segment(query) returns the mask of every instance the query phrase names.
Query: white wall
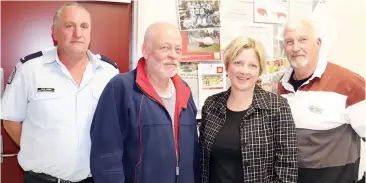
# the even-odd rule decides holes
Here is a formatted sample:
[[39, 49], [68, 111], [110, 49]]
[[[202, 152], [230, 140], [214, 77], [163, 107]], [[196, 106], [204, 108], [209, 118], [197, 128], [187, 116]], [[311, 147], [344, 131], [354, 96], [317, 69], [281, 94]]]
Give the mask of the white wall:
[[327, 6], [329, 13], [334, 19], [338, 19], [342, 21], [343, 25], [341, 29], [338, 37], [334, 41], [333, 47], [331, 49], [329, 54], [328, 59], [335, 63], [336, 63], [352, 70], [357, 73], [366, 78], [366, 23], [365, 19], [366, 15], [366, 5], [365, 0], [335, 0]]
[[[330, 33], [333, 31], [331, 26], [327, 25], [327, 18], [333, 18], [333, 20], [339, 21], [342, 26], [334, 41], [329, 48], [329, 55], [326, 57], [331, 61], [350, 69], [366, 78], [366, 22], [364, 17], [366, 17], [366, 0], [329, 0], [326, 4], [326, 10], [316, 15], [323, 21], [322, 27], [324, 31]], [[176, 0], [140, 0], [135, 2], [137, 5], [134, 10], [134, 32], [132, 50], [132, 56], [131, 68], [135, 68], [138, 59], [142, 56], [141, 51], [141, 47], [143, 40], [145, 29], [151, 24], [158, 21], [163, 21], [172, 23], [178, 26], [177, 11]], [[366, 143], [363, 143], [361, 155], [364, 158], [361, 160], [360, 171], [366, 171]]]
[[139, 58], [142, 57], [141, 48], [143, 41], [145, 31], [150, 24], [157, 22], [168, 22], [174, 24], [178, 27], [177, 5], [176, 7], [177, 1], [175, 0], [140, 0], [135, 2], [136, 6], [134, 8], [135, 14], [134, 20], [134, 24], [137, 25], [136, 30], [133, 32], [136, 36], [134, 41], [135, 41], [132, 47], [133, 56], [131, 66], [130, 68], [135, 68]]
[[[331, 46], [329, 49], [329, 53], [326, 57], [332, 62], [347, 68], [359, 74], [366, 79], [366, 22], [364, 17], [366, 17], [366, 0], [332, 0], [325, 3], [325, 8], [318, 12], [317, 11], [320, 23], [319, 25], [323, 35], [328, 35], [334, 32], [336, 26], [335, 26], [334, 22], [342, 23], [339, 31], [334, 39], [323, 41], [332, 41]], [[363, 142], [361, 148], [361, 153], [360, 176], [366, 169], [366, 143]]]
[[[366, 78], [366, 23], [365, 19], [366, 15], [366, 0], [346, 0], [348, 1], [338, 0], [333, 6], [329, 7], [330, 13], [331, 14], [340, 19], [343, 20], [344, 25], [341, 30], [341, 33], [334, 43], [334, 46], [331, 50], [328, 58], [333, 62], [343, 66], [350, 69], [357, 73]], [[361, 162], [360, 169], [364, 171], [366, 170], [366, 143], [362, 143], [361, 152], [362, 157]]]

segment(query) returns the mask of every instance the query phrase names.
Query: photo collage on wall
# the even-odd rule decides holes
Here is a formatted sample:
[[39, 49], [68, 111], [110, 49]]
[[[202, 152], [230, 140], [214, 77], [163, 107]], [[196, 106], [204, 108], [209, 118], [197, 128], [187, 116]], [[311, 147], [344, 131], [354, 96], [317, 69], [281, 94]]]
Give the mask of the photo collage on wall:
[[183, 46], [182, 51], [183, 57], [182, 61], [216, 61], [221, 59], [220, 50], [220, 28], [221, 24], [220, 19], [220, 12], [219, 8], [220, 4], [219, 0], [177, 0], [178, 10], [179, 27], [181, 31]]
[[[205, 98], [206, 94], [208, 90], [204, 88], [208, 82], [213, 83], [219, 80], [211, 79], [206, 79], [205, 82], [199, 82], [199, 78], [205, 73], [197, 68], [202, 68], [202, 65], [208, 64], [209, 68], [216, 68], [218, 63], [221, 63], [222, 55], [221, 57], [220, 30], [221, 26], [220, 13], [220, 0], [177, 0], [178, 20], [178, 24], [181, 32], [182, 40], [182, 61], [180, 65], [179, 72], [180, 77], [189, 85], [192, 91], [192, 95], [198, 110], [198, 120], [200, 117], [200, 107]], [[211, 87], [210, 92], [220, 91], [227, 88], [221, 88], [219, 89]], [[217, 74], [224, 78], [224, 73]]]
[[[177, 4], [177, 20], [182, 36], [182, 62], [180, 66], [179, 73], [183, 80], [185, 80], [191, 88], [194, 100], [198, 104], [202, 104], [203, 99], [198, 96], [207, 96], [201, 92], [209, 91], [204, 87], [208, 82], [210, 86], [219, 81], [218, 77], [207, 77], [203, 75], [210, 74], [211, 70], [206, 73], [208, 68], [212, 68], [212, 73], [217, 68], [225, 68], [223, 65], [223, 52], [226, 46], [234, 39], [239, 36], [248, 36], [261, 42], [265, 48], [267, 60], [265, 72], [260, 77], [257, 84], [266, 90], [271, 92], [276, 93], [279, 80], [289, 67], [289, 64], [286, 58], [283, 39], [284, 23], [292, 16], [305, 12], [311, 13], [313, 8], [311, 1], [302, 3], [310, 6], [305, 6], [301, 5], [301, 9], [297, 8], [296, 11], [290, 11], [290, 7], [298, 7], [299, 2], [284, 0], [176, 0]], [[225, 91], [230, 85], [230, 79], [225, 75], [226, 79]], [[201, 70], [196, 68], [206, 68], [200, 73]], [[201, 76], [203, 82], [198, 82]], [[206, 64], [210, 65], [207, 69]], [[211, 90], [216, 87], [210, 87]]]

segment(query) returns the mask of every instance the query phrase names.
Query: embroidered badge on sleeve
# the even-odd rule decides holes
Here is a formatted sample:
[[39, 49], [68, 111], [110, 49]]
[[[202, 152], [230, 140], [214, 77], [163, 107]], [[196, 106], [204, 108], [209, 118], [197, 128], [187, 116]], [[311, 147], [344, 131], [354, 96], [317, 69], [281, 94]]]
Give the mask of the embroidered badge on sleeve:
[[17, 67], [15, 66], [8, 80], [7, 84], [11, 84], [11, 83], [15, 76], [16, 75]]

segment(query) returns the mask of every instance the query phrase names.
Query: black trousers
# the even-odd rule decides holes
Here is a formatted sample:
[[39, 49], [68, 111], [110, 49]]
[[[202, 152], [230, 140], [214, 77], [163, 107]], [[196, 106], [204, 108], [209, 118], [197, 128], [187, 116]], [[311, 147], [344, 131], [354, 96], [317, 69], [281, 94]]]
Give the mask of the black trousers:
[[[32, 172], [25, 172], [24, 179], [24, 183], [58, 183], [57, 180], [58, 179], [52, 180], [50, 178], [51, 176], [44, 174], [40, 174]], [[61, 183], [94, 183], [93, 178], [91, 177], [88, 178], [78, 182], [62, 181], [59, 182]]]

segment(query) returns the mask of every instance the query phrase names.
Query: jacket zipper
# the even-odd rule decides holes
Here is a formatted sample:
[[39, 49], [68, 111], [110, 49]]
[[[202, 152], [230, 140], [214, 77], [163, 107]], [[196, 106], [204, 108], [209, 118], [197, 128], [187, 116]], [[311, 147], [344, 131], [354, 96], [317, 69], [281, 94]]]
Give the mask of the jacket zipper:
[[[179, 169], [179, 162], [178, 157], [179, 159], [178, 154], [178, 152], [176, 152], [176, 159], [177, 157], [176, 166], [176, 170], [175, 183], [178, 183]], [[160, 105], [161, 105], [158, 101], [143, 91], [139, 85], [137, 84], [136, 84], [137, 86], [142, 92], [144, 94], [149, 98]], [[172, 122], [173, 123], [174, 123], [173, 119]], [[174, 135], [173, 133], [173, 137], [174, 139]], [[176, 144], [175, 145], [176, 147]]]
[[179, 171], [179, 165], [177, 162], [176, 169], [176, 174], [175, 179], [175, 183], [178, 183]]

